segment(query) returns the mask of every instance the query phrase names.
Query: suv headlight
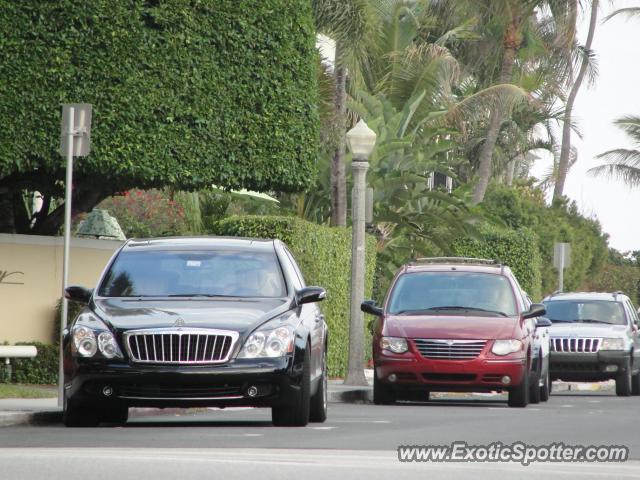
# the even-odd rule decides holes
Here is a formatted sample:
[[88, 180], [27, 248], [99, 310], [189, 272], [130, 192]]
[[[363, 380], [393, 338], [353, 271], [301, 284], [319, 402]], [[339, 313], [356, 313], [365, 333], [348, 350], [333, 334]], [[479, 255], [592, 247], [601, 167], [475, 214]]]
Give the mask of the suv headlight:
[[600, 350], [626, 350], [625, 342], [623, 338], [604, 338], [601, 345]]
[[408, 346], [407, 342], [405, 338], [397, 337], [382, 337], [380, 341], [380, 347], [384, 350], [388, 350], [394, 353], [404, 353], [408, 350]]
[[516, 353], [522, 349], [522, 341], [515, 339], [509, 339], [507, 340], [495, 340], [491, 350], [493, 354], [501, 356], [507, 355], [512, 353]]
[[110, 359], [116, 357], [123, 358], [122, 353], [113, 335], [102, 322], [92, 315], [88, 321], [97, 324], [89, 328], [84, 322], [73, 326], [71, 330], [71, 334], [72, 342], [71, 346], [72, 352], [78, 356], [89, 358], [95, 356], [98, 352], [106, 358]]
[[282, 357], [289, 353], [293, 352], [295, 335], [293, 326], [288, 324], [284, 324], [283, 320], [286, 321], [289, 317], [274, 319], [268, 322], [249, 335], [237, 357], [238, 358], [275, 358]]

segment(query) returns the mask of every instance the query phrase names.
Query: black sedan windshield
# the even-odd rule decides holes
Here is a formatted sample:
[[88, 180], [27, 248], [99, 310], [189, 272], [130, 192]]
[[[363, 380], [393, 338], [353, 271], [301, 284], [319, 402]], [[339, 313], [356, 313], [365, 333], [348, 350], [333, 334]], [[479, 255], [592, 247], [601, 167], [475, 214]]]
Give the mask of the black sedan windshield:
[[125, 251], [120, 253], [106, 275], [99, 289], [98, 295], [107, 297], [172, 296], [212, 296], [255, 297], [286, 297], [286, 289], [279, 262], [274, 252], [210, 251], [180, 251], [148, 250], [146, 251]]
[[396, 283], [391, 294], [389, 305], [389, 313], [396, 314], [427, 313], [440, 314], [446, 313], [455, 315], [471, 313], [475, 315], [489, 314], [493, 315], [512, 316], [516, 314], [516, 305], [513, 291], [507, 279], [499, 275], [481, 273], [459, 272], [418, 272], [403, 274]]
[[622, 305], [618, 302], [603, 300], [584, 301], [564, 300], [553, 300], [545, 302], [547, 312], [545, 316], [553, 322], [572, 322], [595, 323], [604, 323], [620, 325], [627, 323]]

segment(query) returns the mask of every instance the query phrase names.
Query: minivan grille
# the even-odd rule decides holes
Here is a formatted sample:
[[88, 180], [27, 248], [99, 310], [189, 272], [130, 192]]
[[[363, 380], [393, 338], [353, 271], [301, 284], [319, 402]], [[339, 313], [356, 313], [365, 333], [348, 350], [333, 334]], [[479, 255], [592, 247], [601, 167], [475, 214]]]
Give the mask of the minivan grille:
[[201, 329], [155, 329], [131, 331], [124, 334], [124, 341], [131, 360], [136, 363], [159, 364], [211, 364], [227, 362], [238, 336], [238, 332]]
[[458, 340], [436, 339], [414, 339], [414, 342], [419, 352], [424, 358], [450, 360], [465, 360], [477, 358], [486, 344], [486, 340]]
[[601, 340], [600, 338], [551, 338], [551, 351], [554, 352], [588, 353], [594, 353], [598, 351], [600, 346]]

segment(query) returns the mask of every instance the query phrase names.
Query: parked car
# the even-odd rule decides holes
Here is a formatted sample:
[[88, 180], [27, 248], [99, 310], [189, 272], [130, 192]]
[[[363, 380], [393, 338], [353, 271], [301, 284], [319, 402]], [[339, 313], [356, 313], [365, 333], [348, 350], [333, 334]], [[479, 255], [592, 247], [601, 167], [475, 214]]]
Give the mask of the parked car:
[[[374, 325], [373, 345], [374, 375], [374, 404], [389, 404], [399, 400], [427, 400], [431, 391], [507, 391], [509, 407], [524, 407], [531, 401], [547, 398], [549, 381], [544, 366], [547, 361], [541, 342], [536, 343], [536, 318], [544, 314], [544, 306], [530, 303], [509, 268], [492, 260], [460, 258], [428, 258], [406, 265], [396, 274], [382, 307], [377, 307], [373, 301], [363, 301], [362, 310], [378, 317]], [[548, 321], [540, 319], [539, 326], [549, 325]]]
[[127, 421], [129, 406], [153, 407], [238, 406], [271, 407], [274, 425], [298, 426], [325, 421], [327, 413], [327, 325], [316, 303], [326, 297], [322, 287], [307, 286], [291, 252], [279, 240], [268, 240], [204, 237], [199, 238], [172, 238], [128, 241], [114, 255], [101, 277], [95, 290], [79, 287], [68, 287], [65, 294], [68, 299], [85, 303], [85, 307], [65, 332], [63, 338], [64, 370], [64, 423], [68, 426], [89, 426], [101, 422], [122, 423]]
[[618, 396], [640, 395], [640, 321], [636, 310], [627, 296], [620, 292], [613, 293], [557, 293], [546, 297], [543, 301], [547, 310], [546, 316], [552, 322], [550, 367], [552, 379], [559, 379], [567, 381], [590, 382], [614, 379], [616, 383], [616, 392]]

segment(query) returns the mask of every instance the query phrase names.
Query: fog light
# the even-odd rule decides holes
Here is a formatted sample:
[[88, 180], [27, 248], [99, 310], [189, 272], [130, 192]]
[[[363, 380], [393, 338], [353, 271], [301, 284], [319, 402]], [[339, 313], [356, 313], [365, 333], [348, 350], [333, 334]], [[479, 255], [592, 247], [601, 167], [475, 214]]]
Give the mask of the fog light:
[[505, 385], [507, 385], [511, 383], [511, 379], [510, 377], [505, 375], [501, 378], [501, 382]]
[[618, 370], [618, 366], [616, 365], [608, 365], [605, 367], [605, 371], [608, 372], [617, 372]]
[[113, 393], [113, 388], [109, 386], [105, 386], [104, 388], [103, 386], [102, 392], [105, 397], [110, 397]]
[[388, 376], [388, 380], [391, 382], [395, 382], [397, 379], [397, 375], [395, 374], [391, 374]]
[[246, 391], [246, 395], [250, 397], [254, 397], [257, 396], [258, 392], [258, 388], [255, 386], [250, 386]]

